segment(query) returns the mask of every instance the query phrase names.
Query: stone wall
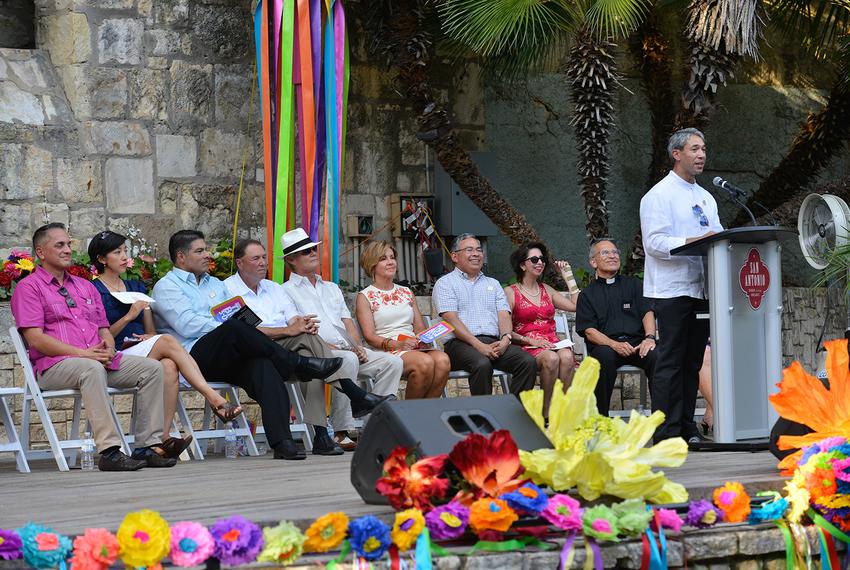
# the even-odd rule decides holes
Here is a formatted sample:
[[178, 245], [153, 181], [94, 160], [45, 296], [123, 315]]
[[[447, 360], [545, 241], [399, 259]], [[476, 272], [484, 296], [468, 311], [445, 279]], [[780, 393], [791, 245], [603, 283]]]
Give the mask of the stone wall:
[[243, 159], [247, 158], [242, 223], [243, 234], [257, 234], [256, 228], [263, 225], [261, 172], [257, 173], [258, 114], [252, 111], [253, 45], [250, 34], [252, 20], [249, 0], [229, 3], [181, 0], [95, 0], [84, 2], [37, 0], [37, 50], [0, 49], [0, 250], [26, 245], [32, 230], [46, 220], [66, 222], [82, 248], [87, 238], [107, 226], [122, 232], [134, 225], [162, 254], [169, 234], [184, 227], [199, 228], [215, 238], [230, 234]]

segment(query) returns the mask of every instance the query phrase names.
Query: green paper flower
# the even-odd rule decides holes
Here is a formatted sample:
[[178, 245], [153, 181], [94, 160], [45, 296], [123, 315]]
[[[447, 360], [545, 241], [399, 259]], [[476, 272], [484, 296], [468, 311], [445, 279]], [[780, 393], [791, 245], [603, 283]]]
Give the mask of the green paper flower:
[[272, 562], [282, 566], [290, 565], [301, 556], [306, 538], [298, 528], [290, 522], [281, 521], [276, 527], [267, 527], [263, 529], [264, 547], [256, 560], [263, 562]]
[[617, 516], [612, 509], [604, 505], [599, 505], [585, 509], [582, 521], [585, 536], [594, 538], [600, 541], [617, 541], [618, 527], [617, 520]]
[[639, 499], [629, 499], [613, 505], [613, 510], [617, 517], [617, 524], [620, 535], [630, 537], [636, 537], [641, 535], [648, 527], [653, 515], [651, 511], [647, 510], [645, 502]]

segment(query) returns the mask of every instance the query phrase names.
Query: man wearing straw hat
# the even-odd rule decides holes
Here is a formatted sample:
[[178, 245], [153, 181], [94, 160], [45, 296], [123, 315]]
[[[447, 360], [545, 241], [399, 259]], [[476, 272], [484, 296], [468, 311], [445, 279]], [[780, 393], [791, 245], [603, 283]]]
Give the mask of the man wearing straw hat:
[[[283, 250], [283, 259], [292, 272], [288, 281], [283, 284], [283, 289], [293, 301], [301, 315], [316, 315], [318, 324], [318, 335], [332, 347], [334, 356], [344, 358], [338, 374], [347, 378], [357, 378], [362, 381], [373, 379], [372, 392], [377, 395], [394, 397], [398, 390], [404, 363], [399, 356], [369, 349], [363, 346], [362, 338], [352, 318], [341, 290], [337, 284], [323, 280], [317, 273], [319, 266], [318, 246], [321, 242], [313, 241], [302, 228], [297, 228], [284, 234], [281, 239]], [[349, 401], [334, 394], [331, 406], [331, 421], [337, 443], [350, 445], [347, 432], [355, 428]]]

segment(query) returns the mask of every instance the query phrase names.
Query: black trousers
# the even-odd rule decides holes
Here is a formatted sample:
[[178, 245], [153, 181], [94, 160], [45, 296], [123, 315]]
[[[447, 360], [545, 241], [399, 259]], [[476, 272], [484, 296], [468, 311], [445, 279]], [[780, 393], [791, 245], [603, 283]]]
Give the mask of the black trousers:
[[[599, 379], [595, 391], [597, 403], [597, 408], [600, 414], [607, 416], [610, 408], [610, 402], [617, 376], [617, 368], [624, 365], [631, 365], [643, 369], [646, 373], [650, 383], [654, 374], [657, 348], [650, 351], [642, 359], [637, 352], [630, 356], [626, 357], [620, 355], [610, 347], [586, 342], [587, 355], [598, 360], [601, 366]], [[643, 339], [627, 341], [634, 346], [638, 346]]]
[[284, 439], [292, 439], [289, 423], [290, 413], [290, 402], [284, 382], [288, 380], [298, 363], [299, 355], [283, 348], [253, 327], [242, 322], [231, 319], [199, 339], [190, 352], [197, 362], [204, 376], [212, 380], [220, 379], [242, 388], [260, 405], [268, 444], [273, 448]]
[[696, 319], [697, 312], [708, 312], [708, 301], [689, 297], [678, 297], [669, 299], [654, 299], [654, 310], [660, 333], [654, 373], [651, 384], [652, 411], [659, 410], [665, 413], [665, 421], [655, 432], [656, 441], [667, 438], [680, 436], [686, 439], [699, 434], [694, 418], [698, 387], [698, 378], [709, 334], [709, 319]]
[[[537, 373], [536, 359], [527, 352], [512, 343], [498, 359], [491, 360], [467, 343], [457, 339], [451, 339], [446, 343], [444, 348], [450, 359], [452, 370], [463, 370], [469, 372], [469, 387], [472, 395], [487, 395], [492, 394], [492, 379], [494, 367], [511, 374], [510, 391], [515, 395], [534, 387]], [[486, 344], [490, 344], [500, 339], [493, 337], [480, 335], [475, 338]]]

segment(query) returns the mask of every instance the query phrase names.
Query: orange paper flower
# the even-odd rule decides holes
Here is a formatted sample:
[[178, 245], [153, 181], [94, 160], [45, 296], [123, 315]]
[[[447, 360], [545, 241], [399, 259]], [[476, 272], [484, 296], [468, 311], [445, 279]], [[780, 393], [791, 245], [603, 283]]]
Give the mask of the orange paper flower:
[[388, 498], [391, 506], [397, 511], [409, 508], [415, 508], [428, 513], [433, 507], [432, 501], [444, 498], [450, 482], [443, 476], [443, 470], [447, 456], [445, 454], [424, 458], [415, 462], [415, 456], [403, 447], [397, 446], [384, 463], [384, 474], [376, 483], [377, 491]]
[[469, 523], [474, 532], [479, 533], [489, 530], [503, 532], [507, 531], [516, 520], [518, 520], [518, 515], [510, 508], [506, 502], [500, 499], [490, 498], [484, 498], [473, 502], [470, 508]]
[[747, 519], [750, 512], [750, 497], [739, 482], [727, 482], [721, 487], [714, 490], [713, 495], [714, 504], [724, 513], [724, 520], [727, 522], [742, 522]]
[[455, 465], [472, 488], [468, 494], [460, 493], [457, 499], [467, 505], [473, 500], [482, 496], [497, 497], [504, 493], [512, 492], [524, 483], [523, 479], [516, 478], [524, 471], [520, 465], [518, 449], [508, 430], [497, 430], [488, 437], [478, 434], [471, 434], [455, 445], [449, 455], [450, 461]]
[[324, 515], [317, 519], [305, 532], [306, 540], [304, 544], [304, 550], [307, 552], [325, 552], [337, 548], [345, 538], [348, 528], [349, 518], [342, 512], [336, 512]]
[[780, 450], [798, 449], [779, 463], [782, 474], [791, 476], [801, 456], [803, 447], [830, 437], [850, 437], [850, 373], [848, 365], [847, 340], [829, 340], [825, 344], [827, 352], [826, 369], [830, 387], [827, 389], [822, 382], [815, 377], [807, 374], [799, 362], [794, 362], [783, 371], [782, 381], [778, 384], [779, 392], [768, 397], [781, 417], [809, 426], [814, 432], [800, 436], [782, 435], [777, 442]]

